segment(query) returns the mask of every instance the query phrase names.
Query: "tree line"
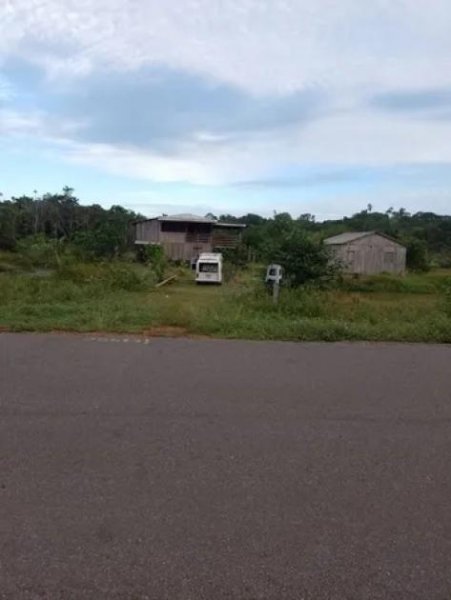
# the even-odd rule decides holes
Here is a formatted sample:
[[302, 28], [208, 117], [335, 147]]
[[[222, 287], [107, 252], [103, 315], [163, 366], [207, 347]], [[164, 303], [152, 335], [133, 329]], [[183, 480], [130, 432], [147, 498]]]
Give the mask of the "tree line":
[[18, 251], [26, 240], [42, 241], [43, 244], [47, 241], [70, 244], [88, 257], [99, 258], [109, 258], [122, 255], [133, 243], [133, 234], [131, 223], [141, 216], [118, 205], [107, 209], [97, 204], [87, 206], [81, 205], [72, 188], [66, 187], [60, 193], [17, 197], [0, 202], [0, 249]]
[[219, 220], [242, 223], [247, 225], [245, 236], [245, 242], [259, 254], [264, 255], [271, 251], [271, 245], [278, 245], [278, 241], [300, 231], [319, 241], [344, 232], [355, 231], [375, 231], [388, 235], [406, 246], [408, 266], [414, 269], [423, 270], [432, 265], [443, 267], [451, 267], [451, 215], [439, 215], [432, 212], [417, 212], [412, 214], [403, 208], [396, 210], [390, 208], [384, 212], [373, 211], [370, 204], [366, 208], [351, 216], [333, 220], [317, 221], [314, 215], [307, 213], [294, 218], [288, 213], [276, 213], [269, 219], [256, 214], [248, 214], [238, 218], [231, 215], [220, 215]]
[[[280, 248], [305, 244], [320, 244], [323, 239], [347, 231], [377, 231], [389, 235], [407, 246], [409, 267], [424, 269], [431, 263], [445, 267], [451, 267], [451, 216], [425, 212], [410, 213], [404, 209], [395, 210], [391, 208], [384, 212], [375, 212], [369, 204], [365, 209], [351, 216], [333, 220], [317, 221], [314, 215], [307, 213], [294, 218], [289, 213], [276, 213], [270, 218], [250, 213], [238, 217], [233, 215], [208, 215], [221, 221], [241, 223], [247, 225], [244, 235], [241, 257], [251, 255], [258, 260], [266, 260], [280, 252]], [[80, 252], [86, 258], [107, 258], [119, 257], [133, 248], [133, 222], [142, 216], [119, 205], [106, 209], [98, 204], [81, 205], [72, 188], [65, 187], [60, 193], [14, 197], [0, 202], [0, 249], [18, 251], [27, 240], [38, 240], [61, 244], [69, 244]]]

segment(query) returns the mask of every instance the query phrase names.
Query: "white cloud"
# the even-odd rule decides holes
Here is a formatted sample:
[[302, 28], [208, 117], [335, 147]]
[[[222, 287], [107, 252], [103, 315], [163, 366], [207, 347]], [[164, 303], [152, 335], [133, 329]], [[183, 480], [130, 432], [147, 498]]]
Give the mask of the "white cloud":
[[0, 135], [5, 136], [36, 135], [40, 136], [45, 134], [45, 129], [43, 126], [43, 120], [40, 114], [33, 112], [24, 112], [7, 109], [0, 109]]
[[451, 162], [451, 145], [449, 141], [451, 134], [451, 121], [420, 119], [411, 120], [394, 114], [379, 113], [368, 110], [355, 110], [351, 112], [339, 113], [315, 122], [299, 134], [294, 152], [298, 161], [315, 164], [328, 163], [355, 165], [385, 165], [420, 162], [419, 163]]
[[231, 0], [173, 0], [166, 2], [156, 0], [4, 0], [0, 7], [0, 21], [3, 25], [0, 40], [0, 54], [16, 53], [44, 63], [52, 74], [82, 74], [106, 64], [123, 70], [151, 64], [162, 64], [205, 74], [237, 85], [252, 92], [273, 91], [284, 92], [309, 86], [339, 86], [349, 87], [373, 84], [387, 86], [438, 85], [451, 81], [451, 37], [448, 32], [451, 21], [451, 3], [447, 0], [409, 0], [364, 2], [358, 0]]
[[358, 114], [340, 114], [312, 122], [308, 127], [285, 130], [251, 136], [244, 140], [211, 140], [200, 135], [198, 141], [181, 145], [176, 155], [166, 156], [146, 151], [105, 144], [62, 142], [58, 147], [69, 161], [94, 166], [105, 171], [144, 180], [166, 182], [186, 182], [205, 185], [219, 185], [261, 178], [270, 178], [275, 174], [279, 165], [302, 165], [304, 169], [310, 167], [360, 167], [387, 167], [408, 164], [423, 164], [451, 163], [451, 122], [419, 120], [414, 122], [405, 121], [383, 115], [377, 116], [362, 112]]
[[217, 182], [215, 175], [204, 166], [200, 160], [191, 159], [187, 156], [165, 158], [149, 152], [120, 148], [106, 144], [85, 144], [66, 141], [61, 143], [60, 149], [65, 152], [67, 160], [79, 164], [93, 165], [113, 174], [120, 174], [144, 180], [164, 182], [186, 181], [192, 183], [208, 184]]
[[[42, 110], [10, 107], [0, 112], [0, 132], [6, 135], [36, 136], [56, 144], [55, 148], [69, 161], [95, 166], [106, 171], [152, 181], [185, 181], [210, 185], [263, 177], [275, 171], [279, 165], [325, 165], [329, 164], [370, 165], [451, 162], [451, 121], [412, 118], [364, 106], [364, 100], [378, 92], [432, 87], [441, 88], [451, 85], [451, 2], [447, 0], [315, 0], [158, 0], [4, 0], [0, 4], [0, 59], [19, 57], [44, 67], [54, 88], [78, 77], [82, 91], [85, 76], [109, 70], [129, 71], [152, 65], [198, 74], [236, 86], [255, 97], [321, 87], [332, 99], [327, 112], [309, 123], [281, 125], [265, 133], [260, 130], [244, 131], [240, 137], [200, 128], [170, 156], [163, 152], [139, 150], [126, 143], [106, 144], [104, 138], [81, 144], [72, 134], [83, 124], [69, 117], [59, 118]], [[0, 83], [0, 100], [11, 97], [10, 89]]]

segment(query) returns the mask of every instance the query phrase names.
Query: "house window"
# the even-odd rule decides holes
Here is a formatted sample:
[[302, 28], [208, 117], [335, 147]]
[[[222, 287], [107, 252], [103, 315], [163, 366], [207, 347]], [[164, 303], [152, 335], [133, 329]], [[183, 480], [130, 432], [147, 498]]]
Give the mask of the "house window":
[[163, 221], [161, 224], [161, 231], [163, 232], [180, 233], [184, 233], [186, 230], [186, 223], [184, 222], [179, 222]]
[[207, 244], [211, 242], [211, 235], [212, 229], [211, 224], [199, 223], [189, 223], [187, 228], [186, 241], [188, 243], [203, 244]]

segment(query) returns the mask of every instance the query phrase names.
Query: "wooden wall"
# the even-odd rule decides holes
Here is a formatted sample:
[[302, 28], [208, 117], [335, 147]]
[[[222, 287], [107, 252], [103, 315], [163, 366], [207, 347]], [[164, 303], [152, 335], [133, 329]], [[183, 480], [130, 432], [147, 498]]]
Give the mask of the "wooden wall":
[[203, 223], [196, 227], [196, 224], [180, 224], [185, 226], [183, 231], [161, 231], [161, 225], [162, 221], [152, 220], [139, 222], [135, 224], [135, 242], [147, 244], [160, 244], [163, 248], [167, 257], [172, 260], [189, 261], [197, 257], [199, 253], [212, 251], [211, 236], [211, 227], [206, 227]]
[[385, 272], [396, 274], [404, 274], [406, 266], [406, 248], [397, 243], [377, 234], [373, 234], [345, 244], [335, 245], [330, 246], [335, 258], [339, 260], [344, 266], [344, 271], [348, 273], [372, 275]]
[[215, 228], [209, 223], [176, 223], [171, 230], [163, 225], [164, 222], [154, 219], [135, 223], [135, 242], [140, 243], [148, 243], [161, 244], [167, 257], [173, 260], [190, 261], [203, 252], [212, 252], [213, 248], [232, 248], [239, 244], [242, 232], [233, 228]]
[[212, 248], [211, 243], [193, 243], [170, 241], [167, 240], [161, 243], [167, 257], [172, 260], [190, 261], [195, 258], [201, 253], [206, 252], [211, 252]]
[[149, 220], [135, 223], [135, 241], [139, 243], [139, 242], [150, 243], [158, 243], [160, 240], [160, 222], [156, 220]]

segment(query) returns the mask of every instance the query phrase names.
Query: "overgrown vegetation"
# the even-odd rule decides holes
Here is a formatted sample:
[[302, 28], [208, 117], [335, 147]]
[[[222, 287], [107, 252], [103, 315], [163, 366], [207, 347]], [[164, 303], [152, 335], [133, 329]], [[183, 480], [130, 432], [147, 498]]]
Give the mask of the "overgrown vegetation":
[[150, 267], [155, 275], [158, 282], [160, 282], [164, 279], [168, 263], [163, 250], [161, 246], [153, 245], [139, 245], [136, 249], [137, 261]]
[[[274, 214], [271, 219], [254, 214], [248, 214], [238, 217], [231, 215], [220, 215], [219, 220], [246, 224], [243, 247], [227, 253], [227, 260], [236, 267], [242, 268], [251, 257], [254, 261], [273, 261], [273, 253], [285, 238], [300, 236], [318, 242], [327, 237], [347, 231], [377, 231], [392, 236], [406, 245], [408, 266], [411, 270], [424, 271], [431, 267], [451, 268], [451, 216], [439, 215], [429, 212], [418, 212], [412, 215], [402, 208], [398, 210], [390, 208], [385, 212], [374, 212], [371, 205], [350, 217], [319, 222], [310, 214], [303, 214], [296, 218], [287, 213]], [[16, 197], [0, 202], [0, 249], [21, 252], [23, 243], [28, 244], [28, 237], [35, 241], [45, 239], [59, 244], [54, 253], [55, 260], [68, 247], [82, 261], [111, 259], [124, 257], [132, 248], [133, 234], [131, 223], [141, 216], [116, 205], [107, 210], [96, 204], [89, 206], [82, 205], [68, 186], [59, 193]]]
[[[155, 246], [133, 247], [131, 222], [139, 216], [120, 207], [81, 206], [68, 187], [60, 194], [15, 198], [0, 203], [0, 329], [45, 331], [49, 330], [131, 332], [148, 334], [181, 333], [257, 339], [314, 340], [383, 340], [451, 342], [451, 271], [445, 269], [451, 265], [451, 218], [422, 212], [411, 216], [404, 210], [375, 213], [369, 208], [349, 218], [319, 223], [309, 214], [296, 219], [284, 213], [269, 219], [250, 214], [240, 218], [222, 215], [221, 220], [235, 221], [247, 224], [243, 245], [224, 254], [226, 282], [221, 288], [196, 288], [190, 269], [169, 264], [160, 248]], [[407, 245], [410, 272], [405, 278], [386, 275], [363, 278], [344, 278], [331, 267], [322, 239], [346, 230], [377, 230], [393, 236]], [[279, 303], [274, 306], [262, 283], [263, 264], [279, 261], [285, 268], [287, 286], [282, 289]], [[174, 272], [179, 274], [178, 283], [158, 289], [155, 284]]]
[[107, 210], [96, 204], [89, 206], [81, 205], [70, 187], [65, 187], [61, 193], [19, 197], [0, 202], [0, 249], [20, 252], [22, 241], [30, 238], [34, 240], [50, 240], [65, 245], [70, 243], [72, 251], [85, 260], [110, 258], [122, 256], [131, 246], [133, 233], [130, 224], [138, 215], [120, 206], [113, 206]]
[[399, 278], [388, 276], [361, 280], [359, 292], [352, 288], [355, 283], [351, 279], [337, 287], [322, 289], [315, 287], [287, 288], [282, 290], [279, 304], [275, 306], [264, 289], [256, 270], [240, 271], [230, 282], [220, 287], [195, 287], [190, 270], [178, 268], [179, 280], [174, 285], [155, 289], [156, 276], [147, 265], [113, 262], [66, 265], [54, 271], [41, 273], [13, 272], [0, 272], [0, 327], [16, 330], [104, 331], [153, 335], [175, 334], [216, 336], [234, 338], [301, 340], [383, 340], [451, 342], [451, 272], [444, 271], [422, 275], [411, 275], [402, 280], [403, 288], [399, 287]]
[[390, 208], [384, 213], [373, 211], [371, 205], [353, 216], [340, 219], [317, 222], [312, 214], [304, 214], [295, 219], [288, 213], [275, 214], [273, 218], [267, 219], [255, 214], [248, 214], [238, 218], [231, 215], [220, 215], [221, 220], [243, 223], [247, 225], [244, 239], [256, 259], [266, 259], [272, 243], [279, 238], [281, 231], [300, 230], [319, 240], [348, 231], [375, 231], [386, 234], [396, 239], [406, 246], [408, 251], [408, 267], [412, 270], [424, 271], [431, 267], [451, 268], [451, 216], [439, 215], [429, 212], [418, 212], [412, 215], [402, 208], [397, 211]]
[[331, 282], [339, 272], [338, 267], [330, 258], [327, 247], [320, 241], [314, 239], [305, 232], [296, 228], [286, 228], [273, 242], [267, 253], [267, 259], [281, 265], [284, 270], [284, 283], [289, 287], [299, 287], [312, 282], [323, 285]]

